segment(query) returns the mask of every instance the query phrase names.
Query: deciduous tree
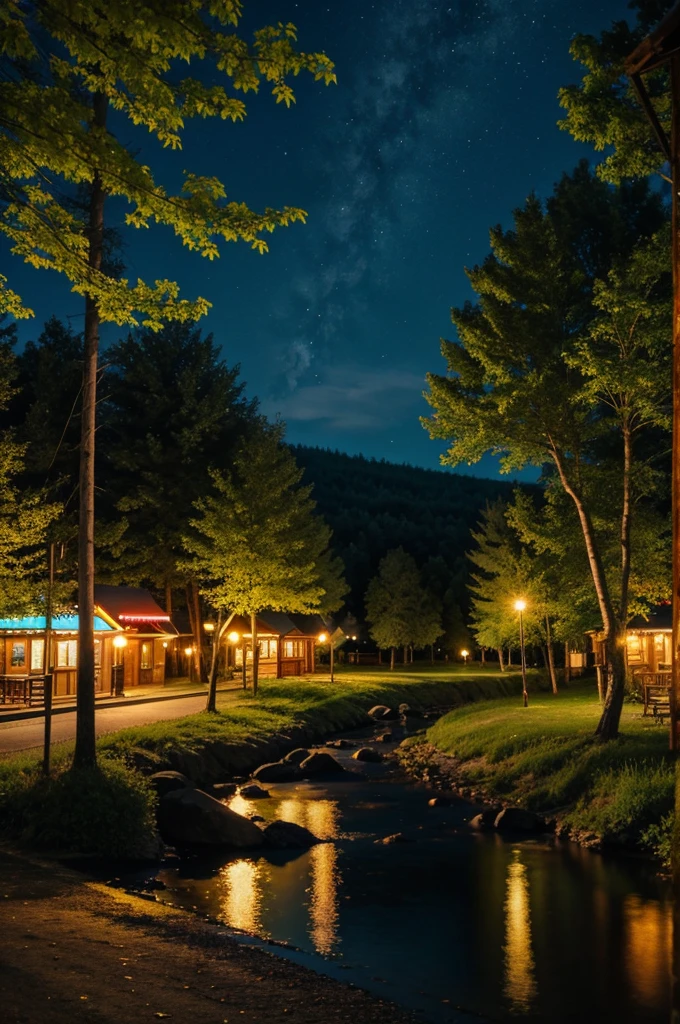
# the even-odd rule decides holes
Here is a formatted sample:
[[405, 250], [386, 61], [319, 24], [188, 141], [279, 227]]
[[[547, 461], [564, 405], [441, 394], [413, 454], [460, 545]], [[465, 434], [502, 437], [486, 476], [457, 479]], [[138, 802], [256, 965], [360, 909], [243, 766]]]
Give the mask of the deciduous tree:
[[[227, 201], [226, 189], [218, 178], [186, 171], [181, 189], [173, 194], [163, 186], [140, 155], [136, 127], [165, 148], [180, 149], [185, 122], [194, 117], [239, 121], [246, 115], [243, 95], [267, 82], [276, 101], [289, 105], [294, 98], [289, 78], [304, 70], [325, 83], [334, 81], [333, 65], [324, 54], [302, 54], [295, 49], [296, 28], [281, 23], [258, 30], [250, 42], [237, 34], [243, 8], [242, 0], [139, 0], [133, 7], [125, 0], [110, 0], [104, 5], [84, 0], [46, 0], [35, 6], [4, 0], [1, 10], [0, 59], [4, 76], [0, 85], [0, 176], [3, 184], [0, 229], [10, 241], [12, 252], [34, 267], [54, 270], [65, 276], [73, 291], [85, 299], [84, 356], [80, 457], [78, 721], [74, 762], [81, 766], [95, 764], [93, 596], [94, 574], [94, 442], [99, 326], [102, 321], [159, 328], [164, 322], [196, 320], [209, 309], [207, 299], [180, 299], [178, 285], [171, 280], [131, 281], [107, 272], [104, 260], [107, 198], [126, 208], [125, 223], [134, 229], [164, 224], [190, 249], [211, 260], [219, 254], [219, 242], [241, 240], [264, 252], [267, 232], [305, 217], [299, 208], [253, 212], [243, 202]], [[31, 312], [0, 279], [0, 306], [18, 316]], [[84, 187], [88, 198], [84, 216], [74, 202]], [[204, 80], [184, 70], [203, 63]]]

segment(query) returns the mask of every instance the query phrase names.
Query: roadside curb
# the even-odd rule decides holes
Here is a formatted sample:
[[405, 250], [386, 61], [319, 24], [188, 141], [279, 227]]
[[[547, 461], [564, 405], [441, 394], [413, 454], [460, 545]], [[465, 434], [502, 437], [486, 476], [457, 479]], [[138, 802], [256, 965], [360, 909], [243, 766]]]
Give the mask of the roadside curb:
[[[164, 694], [144, 697], [103, 700], [95, 704], [95, 710], [125, 707], [187, 698], [199, 696], [207, 696], [207, 687], [202, 689], [171, 694]], [[37, 708], [14, 712], [0, 712], [0, 725], [7, 722], [44, 718], [45, 714], [44, 706]], [[52, 706], [52, 716], [76, 712], [76, 703], [62, 706]], [[228, 692], [228, 687], [220, 687], [217, 692]]]

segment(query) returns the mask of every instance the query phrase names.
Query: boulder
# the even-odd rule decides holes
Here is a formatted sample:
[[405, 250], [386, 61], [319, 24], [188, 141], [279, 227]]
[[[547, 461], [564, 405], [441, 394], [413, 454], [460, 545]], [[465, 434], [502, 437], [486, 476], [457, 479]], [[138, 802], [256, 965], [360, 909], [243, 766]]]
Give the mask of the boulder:
[[307, 829], [294, 823], [281, 820], [276, 820], [263, 827], [263, 834], [267, 845], [277, 848], [299, 848], [306, 849], [322, 841]]
[[300, 778], [300, 773], [295, 763], [286, 763], [282, 761], [266, 764], [261, 766], [253, 772], [253, 777], [260, 782], [283, 782], [294, 781]]
[[219, 799], [228, 799], [235, 795], [237, 790], [237, 785], [233, 782], [226, 782], [224, 783], [216, 783], [211, 786], [211, 791], [212, 795]]
[[344, 771], [343, 767], [331, 754], [321, 751], [313, 751], [300, 765], [300, 771], [304, 776], [332, 773], [339, 773]]
[[491, 807], [486, 809], [472, 818], [469, 823], [473, 828], [481, 830], [493, 828], [500, 809]]
[[384, 743], [388, 743], [392, 741], [393, 735], [391, 731], [386, 732], [381, 734], [375, 737], [375, 742]]
[[424, 717], [422, 711], [417, 709], [412, 708], [407, 704], [404, 703], [399, 705], [399, 713], [402, 717], [409, 718], [420, 718]]
[[403, 833], [399, 833], [393, 834], [383, 838], [382, 840], [376, 840], [383, 845], [390, 845], [398, 843], [412, 842], [413, 840], [409, 838]]
[[262, 799], [271, 797], [269, 791], [253, 783], [241, 787], [239, 791], [239, 795], [247, 799]]
[[500, 811], [494, 822], [494, 828], [498, 830], [508, 830], [528, 832], [535, 832], [544, 830], [545, 826], [544, 821], [532, 812], [520, 808], [508, 807]]
[[245, 816], [251, 821], [254, 822], [263, 822], [266, 820], [262, 815], [255, 813], [250, 813]]
[[310, 755], [310, 751], [306, 748], [297, 748], [285, 755], [282, 760], [287, 764], [298, 766]]
[[150, 777], [150, 782], [158, 796], [160, 798], [173, 791], [186, 788], [193, 788], [193, 784], [186, 776], [179, 772], [170, 770], [166, 771], [157, 772]]
[[158, 823], [161, 834], [166, 841], [178, 844], [189, 844], [238, 848], [255, 848], [263, 845], [264, 837], [257, 825], [227, 807], [223, 803], [200, 790], [188, 786], [166, 794], [160, 801], [158, 811]]
[[331, 740], [326, 743], [326, 746], [336, 749], [350, 749], [357, 745], [353, 742], [344, 738], [340, 738], [338, 739]]
[[436, 796], [428, 800], [428, 807], [436, 808], [441, 807], [449, 807], [451, 803], [450, 799], [444, 796]]
[[384, 705], [376, 705], [368, 711], [368, 715], [376, 721], [391, 720], [396, 720], [399, 716], [399, 712], [395, 709], [390, 708]]
[[362, 747], [353, 754], [352, 753], [352, 758], [358, 761], [377, 763], [383, 761], [383, 755], [378, 751], [370, 747]]

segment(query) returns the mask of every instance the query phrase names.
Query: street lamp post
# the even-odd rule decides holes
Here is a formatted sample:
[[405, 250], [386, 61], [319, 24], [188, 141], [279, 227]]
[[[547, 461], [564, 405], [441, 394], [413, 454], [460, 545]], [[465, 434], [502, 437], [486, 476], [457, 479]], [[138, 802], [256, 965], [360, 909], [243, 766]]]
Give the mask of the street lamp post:
[[523, 622], [523, 613], [526, 608], [526, 602], [522, 600], [516, 600], [514, 607], [519, 613], [520, 637], [521, 659], [521, 666], [523, 693], [523, 706], [527, 708], [528, 704], [527, 678], [526, 667], [526, 657]]
[[464, 666], [466, 666], [469, 653], [467, 649], [461, 649], [460, 654], [464, 660]]
[[328, 642], [330, 655], [330, 682], [334, 683], [334, 644], [332, 635], [327, 635], [325, 632], [318, 635], [318, 642], [322, 644]]

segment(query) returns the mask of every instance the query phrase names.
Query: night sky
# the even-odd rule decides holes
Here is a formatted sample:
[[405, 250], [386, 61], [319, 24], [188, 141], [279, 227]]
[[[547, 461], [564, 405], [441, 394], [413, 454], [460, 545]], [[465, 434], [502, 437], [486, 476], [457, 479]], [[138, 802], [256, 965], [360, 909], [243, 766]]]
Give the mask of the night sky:
[[[296, 23], [302, 50], [325, 50], [337, 65], [338, 87], [296, 79], [297, 104], [288, 111], [265, 91], [249, 101], [249, 118], [240, 126], [211, 121], [191, 123], [182, 154], [158, 150], [126, 126], [123, 138], [140, 147], [166, 187], [176, 187], [182, 169], [221, 177], [230, 197], [257, 208], [289, 204], [307, 209], [309, 221], [273, 234], [270, 254], [261, 256], [242, 245], [224, 246], [221, 259], [211, 263], [182, 249], [166, 228], [126, 234], [128, 277], [178, 279], [184, 296], [205, 295], [214, 305], [202, 327], [213, 332], [230, 364], [240, 363], [249, 394], [259, 395], [265, 413], [286, 419], [289, 440], [435, 468], [442, 446], [430, 440], [417, 419], [429, 409], [422, 397], [425, 372], [444, 370], [438, 339], [451, 333], [449, 309], [470, 295], [463, 267], [480, 261], [488, 251], [488, 228], [507, 221], [532, 189], [545, 196], [562, 172], [592, 153], [558, 129], [557, 89], [581, 77], [567, 50], [575, 32], [597, 32], [628, 12], [625, 0], [391, 0], [371, 4], [360, 0], [260, 0], [247, 4], [253, 28], [272, 20]], [[81, 302], [57, 276], [25, 268], [2, 250], [2, 262], [13, 286], [34, 309], [39, 320], [20, 325], [22, 339], [35, 336], [43, 320], [54, 312], [82, 330]], [[494, 476], [496, 464], [490, 458], [465, 472]], [[121, 330], [108, 326], [102, 337], [113, 341]]]

